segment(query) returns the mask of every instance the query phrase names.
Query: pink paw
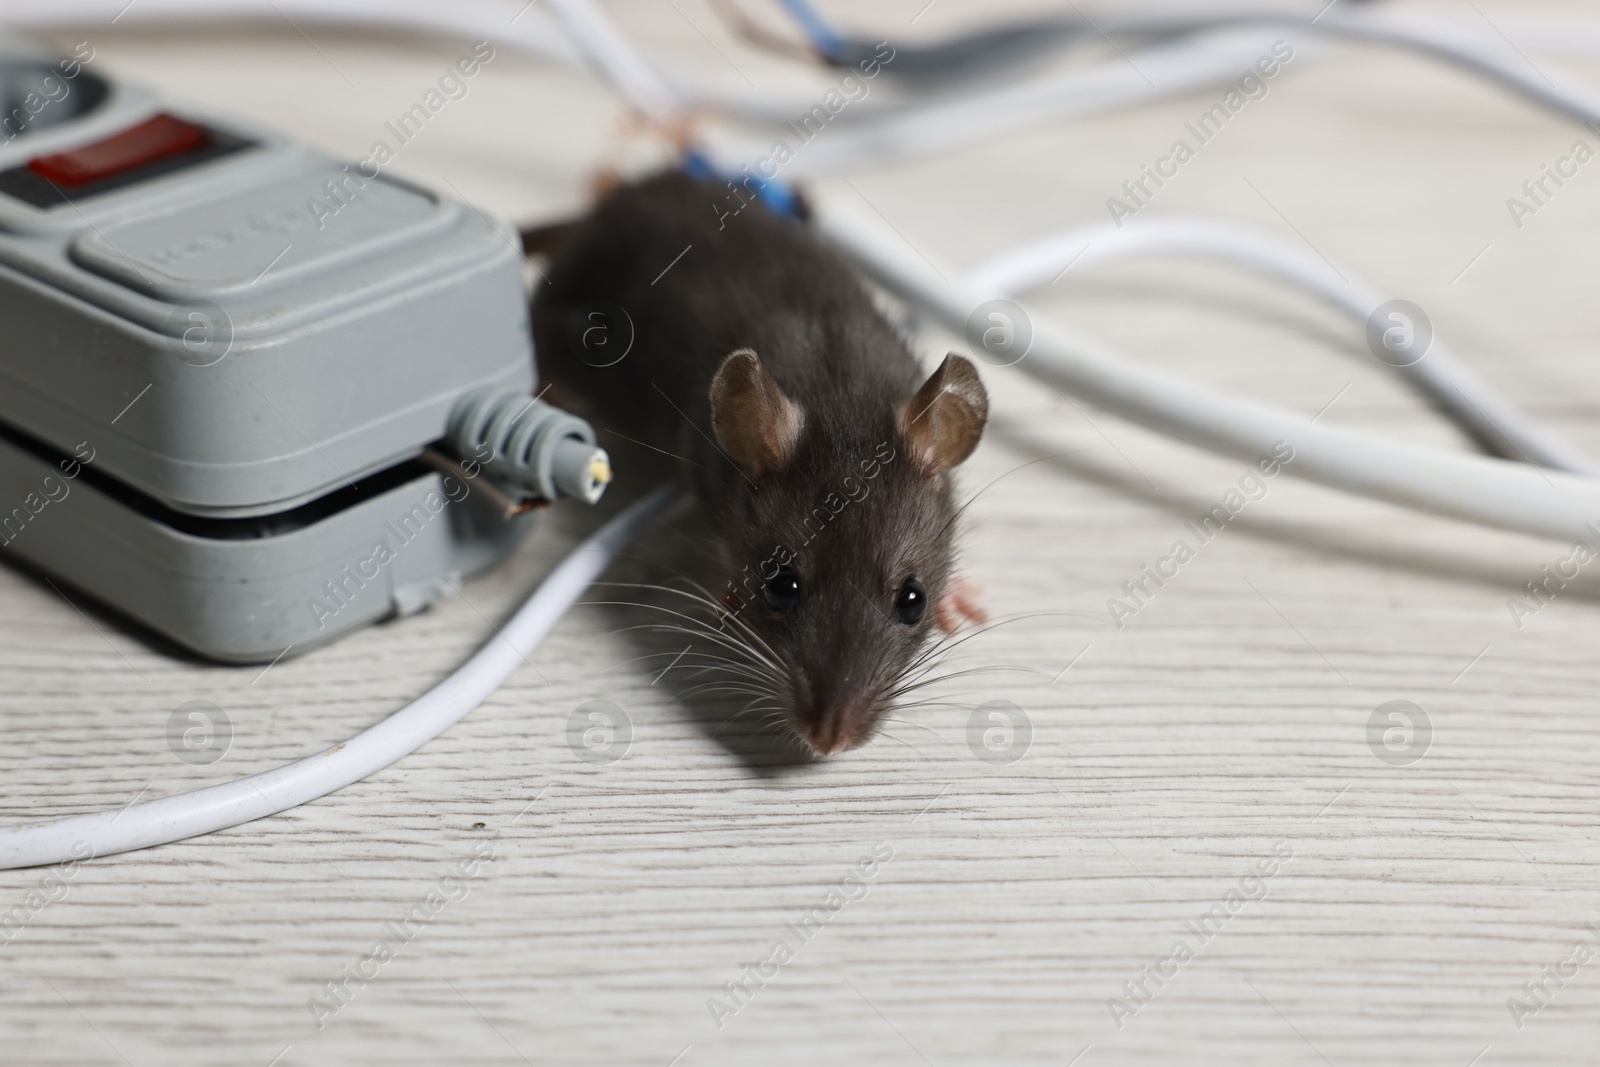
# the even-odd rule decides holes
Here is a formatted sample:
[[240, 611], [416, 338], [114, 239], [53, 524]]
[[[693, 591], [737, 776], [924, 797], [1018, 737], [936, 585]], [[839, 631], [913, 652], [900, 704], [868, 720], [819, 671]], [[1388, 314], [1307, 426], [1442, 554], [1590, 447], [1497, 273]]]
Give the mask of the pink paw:
[[988, 617], [979, 602], [981, 591], [973, 582], [964, 578], [956, 578], [939, 602], [936, 612], [938, 624], [947, 635], [956, 632], [964, 619], [976, 624], [982, 624]]

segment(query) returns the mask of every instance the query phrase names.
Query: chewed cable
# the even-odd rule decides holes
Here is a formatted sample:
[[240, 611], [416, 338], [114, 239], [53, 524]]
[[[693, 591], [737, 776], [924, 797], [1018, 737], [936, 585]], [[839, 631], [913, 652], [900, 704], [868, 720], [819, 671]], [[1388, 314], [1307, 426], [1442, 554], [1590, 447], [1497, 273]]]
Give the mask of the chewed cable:
[[[1375, 291], [1296, 246], [1241, 226], [1199, 218], [1132, 219], [1120, 225], [1105, 223], [1065, 230], [1021, 245], [980, 264], [967, 274], [968, 283], [979, 292], [1016, 293], [1055, 281], [1066, 272], [1137, 254], [1198, 255], [1225, 260], [1303, 288], [1365, 324], [1388, 303]], [[1429, 346], [1412, 353], [1384, 351], [1384, 362], [1494, 455], [1599, 478], [1600, 468], [1526, 418], [1459, 362], [1435, 336]]]
[[190, 838], [283, 812], [353, 784], [407, 756], [463, 718], [505, 682], [619, 552], [669, 505], [678, 491], [666, 485], [634, 503], [569, 552], [494, 637], [451, 674], [407, 706], [349, 740], [292, 763], [232, 781], [133, 805], [124, 809], [0, 827], [0, 870], [28, 867], [114, 854]]

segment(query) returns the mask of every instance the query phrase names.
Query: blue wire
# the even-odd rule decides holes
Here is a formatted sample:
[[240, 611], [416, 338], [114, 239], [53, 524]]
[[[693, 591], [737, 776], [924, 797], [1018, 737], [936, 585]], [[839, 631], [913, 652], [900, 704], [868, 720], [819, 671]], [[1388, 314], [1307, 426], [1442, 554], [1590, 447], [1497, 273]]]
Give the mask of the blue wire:
[[[789, 184], [773, 179], [765, 179], [750, 175], [746, 188], [754, 187], [753, 192], [773, 212], [784, 217], [799, 219], [801, 214], [800, 200], [797, 193]], [[680, 163], [681, 169], [689, 176], [709, 181], [731, 183], [745, 179], [746, 175], [720, 171], [711, 162], [707, 156], [697, 149], [689, 149], [684, 155]]]
[[778, 0], [799, 25], [815, 49], [826, 58], [833, 59], [842, 55], [847, 44], [846, 39], [834, 29], [812, 5], [808, 0]]

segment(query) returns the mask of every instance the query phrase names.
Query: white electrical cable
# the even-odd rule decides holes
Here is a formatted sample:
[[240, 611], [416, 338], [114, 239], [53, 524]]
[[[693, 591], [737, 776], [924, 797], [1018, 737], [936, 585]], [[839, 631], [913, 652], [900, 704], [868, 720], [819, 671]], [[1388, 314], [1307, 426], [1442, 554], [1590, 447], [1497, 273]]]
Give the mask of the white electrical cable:
[[633, 107], [653, 120], [664, 123], [683, 117], [684, 103], [610, 20], [588, 0], [545, 0], [546, 6], [552, 8], [574, 44], [590, 59]]
[[431, 0], [136, 0], [60, 0], [47, 4], [31, 3], [0, 11], [0, 26], [40, 28], [75, 26], [84, 31], [106, 27], [243, 20], [286, 22], [298, 29], [300, 25], [378, 26], [390, 30], [406, 27], [458, 37], [476, 36], [573, 67], [582, 66], [582, 57], [553, 19], [532, 3], [519, 13], [516, 5], [497, 0], [452, 0], [447, 5]]
[[230, 782], [154, 800], [123, 809], [0, 828], [0, 869], [34, 866], [118, 853], [190, 838], [282, 812], [353, 784], [413, 752], [465, 717], [505, 681], [624, 547], [673, 500], [676, 490], [664, 486], [631, 505], [571, 551], [492, 639], [445, 679], [407, 706], [352, 739], [295, 762]]
[[[1031, 331], [1031, 343], [1016, 367], [1115, 414], [1159, 432], [1220, 453], [1254, 462], [1286, 442], [1295, 456], [1283, 469], [1306, 479], [1413, 508], [1484, 525], [1571, 541], [1584, 535], [1583, 524], [1600, 520], [1600, 482], [1511, 462], [1381, 440], [1360, 433], [1308, 422], [1303, 417], [1255, 401], [1224, 396], [1183, 378], [1140, 367], [1099, 344], [1035, 315], [1012, 326]], [[820, 234], [858, 264], [864, 272], [962, 337], [989, 325], [990, 301], [1004, 295], [958, 282], [959, 271], [941, 271], [874, 216], [828, 197], [812, 196], [813, 222]]]
[[[1196, 255], [1222, 259], [1303, 288], [1365, 324], [1386, 301], [1380, 294], [1298, 247], [1244, 227], [1201, 219], [1168, 218], [1131, 220], [1080, 227], [1045, 236], [989, 259], [968, 273], [966, 282], [975, 291], [1013, 294], [1055, 281], [1068, 271], [1138, 254]], [[1520, 412], [1504, 402], [1447, 350], [1436, 337], [1417, 361], [1401, 365], [1385, 362], [1497, 455], [1598, 478], [1600, 468], [1530, 422]]]
[[[796, 143], [794, 159], [782, 167], [785, 179], [812, 177], [870, 164], [920, 155], [1011, 132], [1051, 120], [1095, 114], [1218, 83], [1235, 81], [1269, 50], [1274, 38], [1252, 30], [1226, 30], [1130, 51], [1127, 62], [1115, 62], [1013, 83], [966, 85], [911, 106], [889, 106], [847, 124], [829, 125], [825, 135]], [[709, 130], [706, 139], [710, 157], [730, 173], [769, 154], [773, 141]], [[793, 124], [811, 117], [804, 108], [781, 116]], [[852, 117], [853, 103], [839, 111], [839, 118]]]
[[158, 25], [178, 22], [250, 20], [287, 22], [298, 30], [302, 25], [377, 26], [386, 29], [409, 28], [454, 36], [475, 36], [537, 57], [579, 68], [593, 62], [636, 108], [656, 119], [678, 113], [683, 94], [717, 107], [738, 108], [734, 96], [687, 86], [675, 89], [619, 35], [613, 25], [584, 0], [547, 0], [538, 6], [502, 0], [452, 0], [448, 5], [431, 0], [137, 0], [59, 0], [53, 3], [0, 11], [0, 25], [33, 29], [106, 25]]
[[[535, 7], [510, 0], [454, 0], [446, 6], [427, 0], [138, 0], [55, 0], [0, 12], [0, 24], [25, 27], [239, 19], [287, 20], [291, 23], [400, 26], [454, 34], [469, 34], [568, 65], [595, 64], [639, 109], [655, 118], [674, 113], [682, 106], [707, 108], [752, 120], [777, 123], [803, 116], [817, 101], [800, 92], [752, 93], [688, 81], [652, 66], [620, 35], [605, 14], [583, 0], [554, 0], [559, 20]], [[1203, 31], [1194, 38], [1152, 46], [1099, 69], [1058, 74], [1012, 84], [970, 85], [915, 103], [865, 98], [838, 112], [828, 139], [808, 148], [787, 172], [796, 178], [951, 147], [1055, 118], [1089, 114], [1177, 93], [1244, 74], [1259, 54], [1238, 44], [1248, 36]], [[1313, 18], [1302, 12], [1254, 8], [1161, 9], [1097, 16], [1094, 26], [1108, 35], [1168, 34], [1274, 24], [1413, 48], [1476, 71], [1585, 122], [1600, 122], [1600, 96], [1532, 66], [1496, 36], [1445, 18], [1421, 18], [1330, 6]], [[770, 144], [721, 136], [710, 147], [718, 164], [753, 162], [770, 149]], [[1576, 26], [1567, 50], [1598, 40], [1593, 27]]]
[[[496, 45], [575, 68], [596, 68], [616, 85], [628, 85], [629, 101], [651, 114], [670, 109], [674, 101], [761, 121], [780, 122], [803, 113], [816, 102], [816, 93], [800, 90], [754, 94], [693, 79], [634, 61], [638, 54], [624, 41], [627, 57], [615, 48], [616, 29], [595, 28], [595, 9], [574, 13], [569, 7], [559, 19], [543, 8], [550, 5], [514, 0], [357, 0], [136, 0], [55, 0], [0, 10], [0, 28], [33, 30], [74, 30], [91, 34], [114, 23], [116, 28], [238, 21], [285, 22], [299, 31], [308, 26], [377, 27], [386, 30], [409, 29], [459, 38], [482, 38]], [[879, 100], [857, 102], [844, 122], [877, 109]], [[590, 34], [586, 48], [574, 43], [574, 34]]]
[[[1261, 50], [1234, 46], [1243, 39], [1262, 41], [1262, 31], [1224, 28], [1146, 47], [1127, 47], [1128, 63], [1106, 63], [1084, 70], [1046, 71], [1013, 80], [991, 78], [921, 91], [910, 98], [883, 79], [829, 117], [827, 142], [832, 142], [847, 128], [875, 127], [878, 133], [853, 137], [856, 146], [836, 150], [843, 161], [858, 153], [871, 160], [870, 142], [881, 139], [893, 156], [932, 149], [1054, 118], [1081, 115], [1187, 91], [1199, 85], [1233, 82], [1261, 56]], [[824, 99], [826, 89], [739, 94], [735, 106], [726, 106], [721, 97], [705, 96], [698, 101], [740, 118], [782, 126], [803, 122]], [[864, 81], [859, 69], [826, 70], [836, 91], [847, 74]], [[769, 140], [745, 139], [758, 156], [771, 145]], [[943, 125], [955, 124], [955, 136], [939, 136]], [[880, 73], [894, 73], [894, 60], [882, 64]]]
[[[802, 177], [924, 153], [984, 139], [1053, 118], [1092, 113], [1174, 94], [1217, 80], [1232, 80], [1250, 72], [1264, 50], [1244, 46], [1258, 37], [1217, 33], [1229, 27], [1273, 26], [1311, 33], [1310, 41], [1297, 33], [1294, 43], [1301, 55], [1315, 50], [1317, 36], [1325, 34], [1413, 49], [1490, 78], [1526, 97], [1588, 124], [1600, 123], [1600, 94], [1536, 66], [1496, 32], [1436, 17], [1418, 17], [1329, 4], [1318, 14], [1270, 8], [1160, 8], [1095, 16], [1095, 36], [1119, 37], [1212, 32], [1131, 53], [1101, 68], [1001, 86], [965, 86], [890, 115], [873, 114], [811, 146], [784, 170], [789, 176]], [[719, 161], [737, 154], [749, 163], [768, 149], [747, 141], [722, 148]], [[1572, 42], [1600, 43], [1594, 27], [1577, 26]]]
[[1299, 11], [1255, 7], [1155, 9], [1108, 14], [1095, 22], [1096, 28], [1109, 36], [1132, 34], [1185, 32], [1230, 25], [1275, 25], [1401, 47], [1433, 56], [1492, 79], [1526, 97], [1589, 124], [1600, 121], [1600, 94], [1564, 78], [1557, 72], [1536, 67], [1493, 29], [1492, 23], [1482, 31], [1439, 19], [1330, 3], [1313, 17]]

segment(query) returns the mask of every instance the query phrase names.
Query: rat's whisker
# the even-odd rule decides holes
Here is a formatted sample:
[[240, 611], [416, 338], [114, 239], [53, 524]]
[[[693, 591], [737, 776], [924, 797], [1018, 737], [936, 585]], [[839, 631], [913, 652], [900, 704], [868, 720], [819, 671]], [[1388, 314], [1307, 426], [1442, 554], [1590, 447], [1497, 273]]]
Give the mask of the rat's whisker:
[[[676, 658], [660, 674], [673, 670], [691, 670], [696, 674], [714, 671], [743, 677], [769, 685], [777, 684], [778, 678], [764, 665], [752, 661], [715, 655], [705, 652], [680, 650], [669, 654]], [[704, 635], [695, 632], [672, 627], [663, 627], [651, 625], [639, 628], [662, 634], [674, 634], [691, 639], [703, 639]]]
[[763, 688], [741, 683], [729, 682], [710, 682], [698, 685], [684, 691], [682, 695], [687, 698], [695, 695], [718, 694], [736, 694], [760, 697], [769, 695], [770, 691]]
[[[690, 669], [695, 673], [716, 669], [733, 671], [753, 677], [770, 678], [770, 672], [757, 663], [744, 658], [733, 657], [695, 648], [692, 641], [687, 649], [665, 654], [681, 658], [682, 662], [675, 662], [673, 666]], [[658, 630], [662, 633], [679, 633], [695, 639], [701, 635], [691, 633], [683, 633], [675, 628]]]
[[[782, 676], [772, 671], [770, 667], [760, 661], [749, 658], [740, 651], [732, 658], [705, 653], [696, 653], [698, 665], [703, 661], [706, 667], [717, 666], [774, 684], [781, 684]], [[693, 631], [671, 626], [652, 626], [652, 631], [667, 634], [676, 634], [693, 639], [699, 638], [703, 639], [704, 635]]]
[[755, 733], [767, 728], [765, 724], [770, 718], [774, 709], [757, 706], [761, 698], [753, 698], [750, 702], [730, 715], [716, 727], [715, 732], [719, 733], [748, 716], [759, 713], [761, 717], [755, 720], [756, 724]]
[[876, 735], [903, 745], [908, 748], [920, 757], [927, 761], [932, 762], [930, 757], [908, 741], [884, 730], [879, 730]]
[[798, 754], [815, 758], [816, 754], [814, 749], [798, 734], [792, 729], [774, 730], [774, 739], [768, 746], [767, 751], [769, 755], [779, 744], [783, 744]]
[[685, 456], [649, 444], [624, 435], [609, 427], [596, 423], [595, 427], [597, 431], [607, 433], [639, 446], [643, 447], [689, 464], [703, 471], [722, 484], [725, 488], [729, 488], [729, 484], [715, 472], [709, 468]]
[[671, 650], [649, 653], [618, 662], [607, 668], [607, 672], [626, 666], [654, 659], [671, 658], [676, 666], [695, 667], [702, 661], [721, 666], [736, 667], [748, 670], [748, 665], [724, 656], [718, 656], [712, 653], [695, 649], [691, 645], [691, 649], [675, 651]]
[[779, 691], [769, 680], [761, 677], [729, 671], [710, 672], [680, 689], [678, 695], [688, 698], [706, 690], [702, 688], [716, 685], [743, 686], [748, 693], [777, 697]]
[[890, 692], [892, 697], [898, 697], [933, 684], [946, 682], [973, 675], [1001, 673], [1022, 673], [1043, 674], [1035, 668], [1016, 666], [1001, 666], [997, 665], [969, 668], [945, 674], [920, 677], [908, 683], [900, 685]]
[[720, 624], [733, 623], [748, 640], [757, 645], [775, 661], [783, 659], [761, 635], [744, 620], [739, 617], [738, 612], [728, 610], [726, 605], [709, 590], [691, 578], [684, 577], [698, 591], [700, 601], [712, 609]]
[[969, 712], [979, 706], [975, 701], [921, 699], [901, 706], [904, 710], [910, 711], [927, 709], [954, 708], [964, 710]]
[[710, 608], [720, 625], [734, 624], [747, 639], [758, 646], [774, 660], [782, 659], [777, 651], [734, 611], [730, 611], [725, 604], [708, 589], [692, 578], [686, 575], [682, 579], [695, 588], [693, 592], [663, 587], [655, 587], [663, 591], [677, 594], [699, 602]]
[[778, 654], [750, 625], [734, 616], [702, 586], [685, 575], [682, 579], [702, 592], [693, 592], [648, 582], [605, 582], [609, 584], [673, 595], [705, 608], [723, 624], [715, 627], [704, 619], [659, 605], [634, 605], [659, 610], [676, 621], [641, 625], [637, 628], [662, 633], [679, 633], [691, 638], [702, 638], [742, 661], [736, 664], [725, 657], [705, 653], [694, 669], [698, 673], [723, 672], [748, 688], [720, 688], [704, 683], [682, 692], [685, 699], [717, 693], [752, 693], [770, 696], [786, 686], [787, 679], [778, 665]]
[[[739, 624], [742, 629], [731, 633], [722, 626], [713, 626], [704, 619], [693, 619], [708, 635], [713, 634], [719, 635], [726, 642], [732, 642], [738, 645], [751, 656], [766, 663], [776, 671], [781, 671], [781, 657], [763, 640], [743, 623]], [[723, 609], [713, 602], [701, 601], [715, 612]]]
[[770, 690], [767, 679], [739, 665], [709, 664], [690, 668], [685, 675], [686, 680], [698, 679], [708, 675], [721, 676], [738, 679], [749, 684], [760, 685]]
[[673, 657], [681, 655], [683, 653], [668, 650], [666, 651], [649, 653], [619, 661], [606, 668], [603, 674], [632, 664], [641, 663], [653, 659]]
[[[965, 668], [947, 674], [939, 675], [928, 680], [946, 680], [973, 674], [1006, 673], [1022, 673], [1042, 676], [1045, 672], [1031, 666], [1008, 664], [989, 664]], [[924, 673], [925, 675], [942, 666], [948, 661], [949, 657], [942, 657]]]
[[787, 731], [781, 717], [775, 717], [770, 712], [758, 720], [748, 729], [748, 736], [755, 737], [769, 733], [775, 733], [781, 735]]
[[933, 728], [911, 720], [894, 717], [885, 717], [882, 721], [887, 724], [892, 724], [908, 726], [919, 728], [934, 734], [942, 739], [943, 735]]
[[1033, 612], [1018, 614], [997, 619], [969, 633], [947, 635], [932, 645], [908, 665], [907, 671], [915, 668], [934, 655], [952, 650], [999, 627], [1030, 619], [1055, 615], [1077, 615], [1085, 613], [1069, 612]]
[[937, 700], [926, 698], [905, 705], [906, 709], [925, 707], [952, 707], [970, 710], [980, 706], [980, 702], [972, 699], [954, 699], [962, 697], [979, 697], [983, 695], [982, 691], [974, 690], [966, 690], [946, 695], [952, 698], [948, 700]]
[[1036, 464], [1052, 459], [1060, 458], [1101, 447], [1097, 444], [1072, 449], [1039, 457], [1022, 463], [996, 477], [976, 492], [963, 504], [955, 512], [941, 530], [941, 535], [951, 527], [978, 498], [995, 485], [1009, 476]]
[[614, 585], [661, 592], [682, 597], [710, 608], [720, 622], [734, 622], [746, 637], [774, 659], [780, 658], [775, 650], [747, 623], [728, 610], [726, 605], [709, 590], [687, 575], [681, 575], [683, 580], [694, 587], [694, 592], [657, 584], [608, 582], [595, 584]]
[[[707, 626], [703, 621], [680, 612], [656, 605], [633, 605], [654, 609], [679, 619], [678, 632], [700, 636], [730, 651], [748, 656], [754, 661], [759, 661], [776, 673], [781, 673], [779, 666], [769, 661], [749, 645], [738, 641], [726, 633]], [[634, 626], [619, 628], [616, 633], [637, 629], [660, 629], [671, 624], [639, 624]], [[685, 624], [692, 626], [693, 630], [682, 628]], [[603, 603], [590, 601], [585, 603]]]
[[768, 704], [764, 702], [770, 700], [770, 695], [762, 695], [754, 698], [730, 718], [736, 719], [755, 712], [761, 712], [764, 717], [762, 721], [770, 720], [775, 716], [781, 716], [781, 710], [776, 703]]
[[788, 727], [786, 721], [781, 715], [770, 711], [757, 721], [749, 731], [749, 736], [756, 737], [765, 734], [774, 734], [780, 737], [787, 736], [792, 736], [792, 732]]

